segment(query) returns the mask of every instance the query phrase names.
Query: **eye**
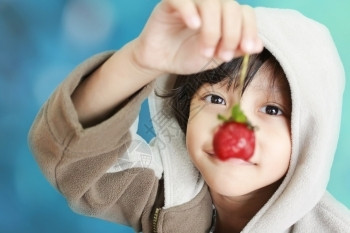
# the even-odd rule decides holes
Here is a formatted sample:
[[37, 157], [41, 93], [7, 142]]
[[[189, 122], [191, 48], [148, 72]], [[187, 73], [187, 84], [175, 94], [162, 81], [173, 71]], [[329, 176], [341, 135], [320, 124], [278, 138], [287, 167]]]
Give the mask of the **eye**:
[[278, 116], [283, 114], [283, 112], [279, 107], [272, 105], [267, 105], [263, 107], [260, 110], [260, 111], [269, 115], [271, 115]]
[[217, 104], [226, 105], [226, 104], [225, 100], [221, 97], [217, 95], [211, 94], [206, 96], [205, 95], [204, 100], [207, 102], [213, 104]]

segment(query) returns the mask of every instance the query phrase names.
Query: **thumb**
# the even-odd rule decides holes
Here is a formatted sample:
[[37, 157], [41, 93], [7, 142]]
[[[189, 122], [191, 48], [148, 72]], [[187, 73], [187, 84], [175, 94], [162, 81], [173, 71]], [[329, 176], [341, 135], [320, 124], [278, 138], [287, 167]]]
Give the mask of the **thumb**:
[[193, 29], [198, 29], [201, 25], [201, 20], [196, 5], [193, 1], [185, 0], [163, 0], [163, 1], [168, 9], [168, 11], [174, 11], [178, 13], [188, 28]]

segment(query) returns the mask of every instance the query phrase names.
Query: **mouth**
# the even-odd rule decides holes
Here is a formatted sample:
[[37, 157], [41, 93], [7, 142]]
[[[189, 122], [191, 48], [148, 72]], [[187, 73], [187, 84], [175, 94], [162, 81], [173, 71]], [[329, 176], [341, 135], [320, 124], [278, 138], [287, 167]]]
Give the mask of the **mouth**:
[[248, 160], [244, 160], [240, 158], [230, 158], [226, 160], [222, 160], [217, 157], [214, 152], [208, 152], [206, 153], [211, 160], [216, 163], [222, 164], [222, 163], [226, 164], [239, 165], [257, 165], [257, 163]]

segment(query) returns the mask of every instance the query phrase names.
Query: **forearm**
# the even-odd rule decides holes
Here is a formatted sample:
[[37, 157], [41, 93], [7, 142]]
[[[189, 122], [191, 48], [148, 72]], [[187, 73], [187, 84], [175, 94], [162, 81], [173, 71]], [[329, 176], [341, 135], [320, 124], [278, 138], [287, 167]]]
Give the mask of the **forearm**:
[[134, 50], [137, 49], [137, 39], [127, 44], [120, 50], [115, 53], [102, 65], [81, 83], [76, 89], [72, 95], [72, 100], [78, 114], [80, 123], [85, 127], [94, 125], [104, 120], [114, 113], [115, 109], [132, 95], [146, 85], [152, 81], [161, 74], [161, 72], [143, 67], [137, 61], [136, 54]]

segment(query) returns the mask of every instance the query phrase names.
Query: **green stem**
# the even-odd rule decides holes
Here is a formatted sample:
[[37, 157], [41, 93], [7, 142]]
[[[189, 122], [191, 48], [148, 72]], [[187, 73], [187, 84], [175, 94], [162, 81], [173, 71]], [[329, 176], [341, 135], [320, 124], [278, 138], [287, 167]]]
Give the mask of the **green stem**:
[[[249, 55], [247, 54], [245, 54], [243, 58], [240, 74], [239, 88], [240, 92], [239, 92], [241, 97], [241, 95], [242, 95], [244, 83], [245, 79], [247, 75], [248, 65], [249, 59]], [[240, 101], [240, 98], [239, 99]]]

